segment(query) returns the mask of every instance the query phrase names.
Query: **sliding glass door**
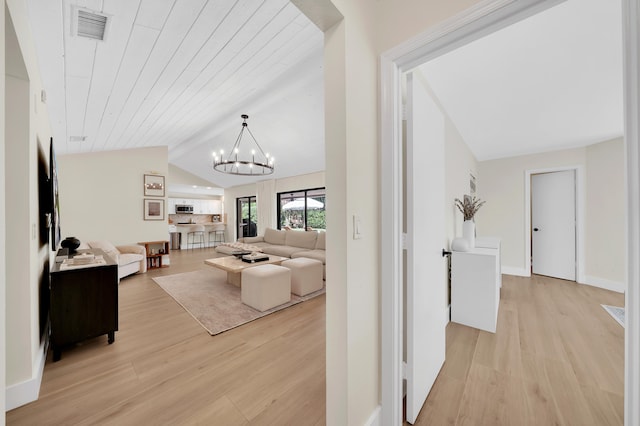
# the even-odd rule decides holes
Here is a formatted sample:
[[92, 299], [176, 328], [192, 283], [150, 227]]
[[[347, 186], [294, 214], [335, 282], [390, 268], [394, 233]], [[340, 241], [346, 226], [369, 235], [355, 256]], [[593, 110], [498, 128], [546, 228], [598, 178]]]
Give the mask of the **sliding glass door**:
[[249, 197], [243, 197], [237, 198], [237, 209], [236, 213], [237, 221], [237, 234], [238, 238], [243, 237], [248, 237], [257, 236], [257, 205], [255, 196], [251, 196]]

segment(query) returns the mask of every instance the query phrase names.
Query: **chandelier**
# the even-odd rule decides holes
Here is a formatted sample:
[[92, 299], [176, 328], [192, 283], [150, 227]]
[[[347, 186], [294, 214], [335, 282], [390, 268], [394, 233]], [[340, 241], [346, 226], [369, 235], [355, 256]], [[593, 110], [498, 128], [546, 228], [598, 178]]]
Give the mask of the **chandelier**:
[[[274, 168], [274, 158], [267, 153], [265, 154], [248, 127], [247, 120], [249, 116], [245, 114], [240, 116], [243, 120], [241, 130], [230, 152], [225, 156], [224, 149], [213, 153], [213, 167], [216, 171], [229, 174], [248, 176], [256, 176], [273, 174]], [[247, 148], [246, 146], [241, 149], [241, 144], [245, 129], [253, 140], [254, 147]]]

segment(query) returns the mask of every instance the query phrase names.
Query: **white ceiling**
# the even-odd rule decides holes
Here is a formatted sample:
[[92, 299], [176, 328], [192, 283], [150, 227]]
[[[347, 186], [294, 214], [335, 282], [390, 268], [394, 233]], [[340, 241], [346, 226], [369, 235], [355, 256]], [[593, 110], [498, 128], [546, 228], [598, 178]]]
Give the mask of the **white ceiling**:
[[[212, 150], [230, 149], [241, 128], [241, 113], [249, 114], [249, 126], [262, 148], [276, 157], [276, 173], [270, 177], [278, 178], [325, 170], [322, 56], [323, 34], [288, 0], [27, 0], [57, 150], [59, 154], [167, 145], [171, 163], [223, 188], [260, 180], [222, 174], [212, 170]], [[571, 0], [431, 61], [420, 67], [436, 95], [478, 161], [586, 145], [622, 135], [622, 56], [619, 2], [608, 0]], [[105, 43], [71, 36], [70, 12], [72, 4], [111, 14], [112, 20]], [[71, 136], [87, 136], [85, 142], [69, 142]]]
[[467, 45], [429, 62], [420, 68], [444, 108], [478, 161], [582, 146], [623, 136], [623, 108], [621, 2], [609, 0], [570, 0], [544, 12]]
[[[249, 114], [249, 127], [264, 150], [276, 157], [276, 178], [324, 170], [324, 123], [322, 73], [323, 33], [288, 0], [28, 0], [30, 20], [36, 44], [57, 153], [61, 154], [167, 145], [171, 163], [219, 186], [225, 187], [248, 183], [258, 179], [225, 175], [212, 170], [212, 150], [231, 148], [241, 128], [241, 113]], [[71, 13], [73, 5], [105, 13], [112, 17], [105, 42], [72, 35]], [[72, 142], [73, 136], [87, 136], [83, 142]]]

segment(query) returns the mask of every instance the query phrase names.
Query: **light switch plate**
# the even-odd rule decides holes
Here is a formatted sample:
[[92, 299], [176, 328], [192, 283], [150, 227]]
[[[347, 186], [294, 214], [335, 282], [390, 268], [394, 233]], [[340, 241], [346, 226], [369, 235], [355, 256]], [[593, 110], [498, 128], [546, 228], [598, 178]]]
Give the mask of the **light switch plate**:
[[353, 238], [354, 240], [362, 238], [361, 229], [361, 220], [359, 215], [353, 215]]

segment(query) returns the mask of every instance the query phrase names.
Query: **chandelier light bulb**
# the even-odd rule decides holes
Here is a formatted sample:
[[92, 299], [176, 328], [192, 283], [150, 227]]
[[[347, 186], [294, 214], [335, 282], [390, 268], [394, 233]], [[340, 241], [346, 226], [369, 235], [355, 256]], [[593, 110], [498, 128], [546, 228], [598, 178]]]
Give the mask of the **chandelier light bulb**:
[[239, 153], [239, 149], [237, 148], [235, 148], [234, 151], [235, 154], [238, 154]]

